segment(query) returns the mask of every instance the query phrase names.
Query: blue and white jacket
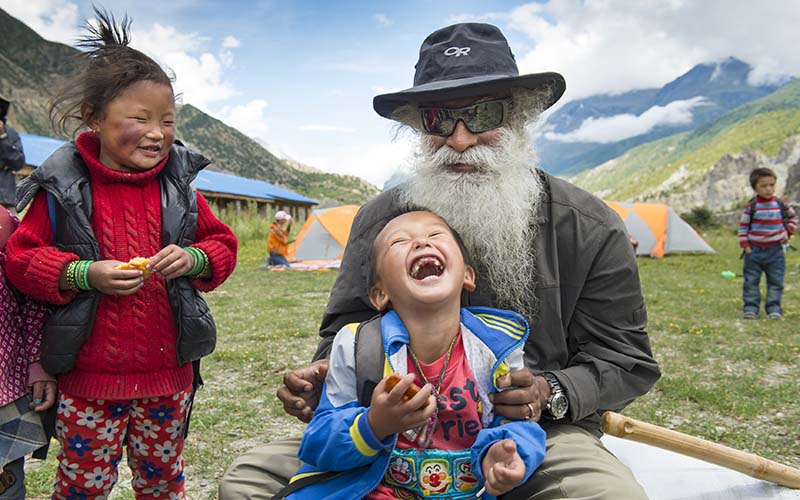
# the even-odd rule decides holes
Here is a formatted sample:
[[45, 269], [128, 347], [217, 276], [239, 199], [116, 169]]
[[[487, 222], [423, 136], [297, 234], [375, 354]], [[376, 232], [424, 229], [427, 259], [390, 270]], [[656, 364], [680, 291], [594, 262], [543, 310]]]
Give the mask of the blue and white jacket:
[[[356, 387], [355, 354], [355, 335], [358, 324], [351, 324], [342, 328], [336, 335], [330, 356], [330, 362], [319, 405], [303, 437], [298, 457], [304, 464], [291, 481], [328, 471], [342, 471], [334, 477], [310, 484], [289, 495], [290, 500], [313, 499], [359, 499], [370, 493], [381, 481], [388, 467], [391, 454], [397, 442], [397, 434], [379, 442], [368, 423], [367, 408], [359, 405]], [[545, 433], [536, 422], [517, 421], [502, 425], [495, 419], [489, 393], [497, 392], [496, 379], [501, 376], [524, 367], [522, 347], [529, 334], [528, 324], [523, 317], [513, 312], [485, 307], [461, 308], [462, 340], [469, 365], [475, 379], [483, 412], [481, 417], [484, 428], [480, 431], [471, 450], [472, 471], [480, 482], [485, 482], [480, 461], [490, 445], [507, 437], [513, 439], [526, 467], [526, 473], [522, 482], [526, 481], [545, 457]], [[381, 317], [381, 330], [385, 355], [384, 376], [394, 372], [406, 375], [409, 337], [401, 320], [393, 310]], [[482, 499], [494, 499], [488, 495], [482, 495]]]

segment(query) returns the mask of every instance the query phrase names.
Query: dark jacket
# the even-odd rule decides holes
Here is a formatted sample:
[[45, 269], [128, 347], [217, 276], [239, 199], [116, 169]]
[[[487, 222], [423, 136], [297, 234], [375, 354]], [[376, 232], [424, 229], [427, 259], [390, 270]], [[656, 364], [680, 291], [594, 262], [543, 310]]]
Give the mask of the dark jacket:
[[[535, 222], [539, 227], [534, 243], [536, 276], [532, 277], [530, 286], [538, 301], [537, 317], [527, 318], [531, 326], [531, 334], [525, 346], [526, 366], [536, 373], [553, 371], [569, 398], [568, 420], [595, 433], [599, 433], [600, 417], [605, 410], [618, 411], [651, 388], [661, 375], [658, 366], [652, 355], [646, 325], [646, 309], [641, 290], [636, 262], [624, 225], [617, 215], [601, 200], [564, 181], [541, 172], [546, 191]], [[362, 207], [355, 218], [338, 277], [334, 285], [320, 329], [321, 340], [315, 359], [327, 357], [334, 335], [345, 324], [364, 321], [376, 314], [367, 295], [367, 259], [377, 233], [389, 220], [402, 212], [394, 189], [383, 193]], [[466, 295], [462, 305], [498, 307], [493, 292], [479, 275], [476, 290]]]
[[[73, 252], [83, 259], [100, 260], [99, 246], [91, 227], [92, 199], [88, 170], [73, 142], [61, 147], [26, 179], [20, 183], [18, 190], [18, 210], [24, 209], [41, 187], [47, 191], [54, 233], [55, 246], [66, 252]], [[198, 219], [196, 192], [191, 184], [198, 172], [210, 163], [207, 159], [176, 142], [171, 148], [168, 161], [159, 176], [162, 217], [162, 245], [175, 244], [184, 248], [194, 242]], [[46, 371], [52, 374], [64, 373], [72, 369], [79, 351], [91, 332], [99, 299], [98, 291], [81, 292], [68, 304], [53, 311], [44, 331], [41, 361]], [[179, 365], [196, 360], [212, 352], [215, 346], [216, 328], [207, 304], [188, 278], [182, 277], [167, 282], [167, 291], [178, 329], [177, 350]]]
[[13, 128], [5, 124], [5, 133], [0, 135], [0, 205], [12, 206], [16, 203], [15, 191], [16, 181], [14, 172], [21, 169], [25, 163], [23, 150], [19, 135]]

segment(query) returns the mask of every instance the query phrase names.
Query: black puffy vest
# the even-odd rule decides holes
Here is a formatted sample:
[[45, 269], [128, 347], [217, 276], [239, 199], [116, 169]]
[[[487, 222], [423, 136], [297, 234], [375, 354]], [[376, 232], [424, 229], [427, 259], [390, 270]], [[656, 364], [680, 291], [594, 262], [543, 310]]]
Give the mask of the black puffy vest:
[[[55, 152], [17, 187], [18, 210], [24, 208], [41, 188], [52, 194], [51, 221], [53, 225], [55, 246], [63, 251], [77, 254], [82, 259], [100, 260], [99, 246], [89, 222], [92, 211], [92, 198], [88, 170], [74, 143], [67, 143]], [[162, 225], [162, 247], [172, 243], [184, 247], [194, 242], [198, 219], [196, 192], [191, 184], [198, 172], [210, 163], [206, 158], [186, 148], [177, 140], [170, 150], [168, 162], [158, 176], [161, 195]], [[99, 291], [80, 292], [69, 304], [54, 309], [43, 331], [41, 362], [47, 372], [53, 374], [65, 373], [73, 369], [78, 352], [87, 339], [92, 329], [100, 296]], [[179, 365], [199, 359], [215, 350], [216, 326], [206, 302], [188, 278], [182, 277], [166, 282], [168, 295], [177, 325], [177, 355]]]

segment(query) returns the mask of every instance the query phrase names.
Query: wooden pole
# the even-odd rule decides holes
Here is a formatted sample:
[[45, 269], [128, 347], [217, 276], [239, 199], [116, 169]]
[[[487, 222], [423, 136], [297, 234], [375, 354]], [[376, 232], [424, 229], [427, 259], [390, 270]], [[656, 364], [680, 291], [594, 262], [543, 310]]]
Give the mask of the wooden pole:
[[602, 421], [602, 431], [616, 437], [632, 440], [689, 456], [743, 473], [752, 477], [796, 489], [800, 489], [800, 470], [772, 461], [754, 454], [737, 450], [692, 436], [640, 421], [612, 412], [605, 412]]

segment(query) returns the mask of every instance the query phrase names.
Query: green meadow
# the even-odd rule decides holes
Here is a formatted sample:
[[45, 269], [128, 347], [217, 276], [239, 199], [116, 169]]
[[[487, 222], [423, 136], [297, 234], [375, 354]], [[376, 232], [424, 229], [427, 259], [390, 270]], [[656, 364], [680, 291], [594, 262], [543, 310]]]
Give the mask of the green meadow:
[[[654, 353], [664, 374], [653, 390], [624, 410], [625, 415], [743, 450], [800, 468], [800, 306], [800, 252], [788, 252], [784, 299], [785, 321], [740, 320], [741, 266], [734, 230], [718, 229], [703, 235], [718, 253], [710, 255], [669, 256], [661, 260], [639, 259], [640, 276], [648, 307], [649, 329]], [[243, 238], [236, 273], [218, 290], [207, 295], [218, 325], [217, 351], [203, 361], [204, 386], [197, 395], [184, 456], [186, 460], [187, 492], [190, 499], [216, 499], [219, 479], [236, 456], [253, 447], [280, 437], [301, 434], [303, 425], [284, 414], [275, 394], [285, 371], [303, 365], [312, 357], [318, 339], [316, 331], [337, 272], [272, 272], [257, 270], [265, 256], [264, 240], [256, 237], [267, 229], [232, 220], [232, 225]], [[48, 499], [55, 468], [55, 454], [59, 445], [54, 442], [47, 461], [30, 461], [28, 476], [29, 498]], [[133, 499], [129, 474], [123, 461], [113, 499]], [[728, 270], [737, 273], [734, 279], [724, 279], [720, 272]]]

